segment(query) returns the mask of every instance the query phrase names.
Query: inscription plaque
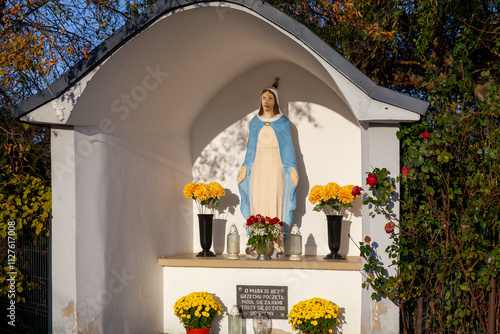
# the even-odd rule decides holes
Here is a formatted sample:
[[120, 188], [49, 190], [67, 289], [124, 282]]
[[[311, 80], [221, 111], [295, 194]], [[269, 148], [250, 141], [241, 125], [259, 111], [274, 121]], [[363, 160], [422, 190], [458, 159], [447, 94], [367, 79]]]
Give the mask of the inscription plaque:
[[287, 319], [288, 309], [288, 286], [269, 286], [247, 285], [236, 285], [237, 300], [237, 304], [242, 312], [242, 318], [253, 318], [258, 313], [266, 313], [270, 319]]

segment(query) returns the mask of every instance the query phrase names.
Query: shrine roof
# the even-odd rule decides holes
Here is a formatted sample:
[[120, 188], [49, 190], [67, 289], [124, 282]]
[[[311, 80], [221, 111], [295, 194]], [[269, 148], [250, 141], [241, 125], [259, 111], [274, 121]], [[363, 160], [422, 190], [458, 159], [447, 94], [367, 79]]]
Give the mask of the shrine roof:
[[221, 10], [229, 6], [233, 9], [244, 8], [253, 12], [283, 29], [306, 45], [314, 52], [369, 96], [373, 99], [396, 106], [424, 116], [429, 106], [428, 102], [406, 95], [378, 85], [353, 65], [306, 27], [289, 16], [268, 4], [261, 1], [242, 0], [212, 1], [178, 0], [159, 0], [134, 19], [124, 25], [99, 45], [90, 53], [88, 58], [83, 59], [45, 89], [14, 106], [12, 110], [12, 115], [17, 118], [27, 114], [44, 104], [59, 97], [88, 73], [101, 64], [123, 45], [149, 27], [166, 14], [180, 11], [187, 6], [220, 6]]

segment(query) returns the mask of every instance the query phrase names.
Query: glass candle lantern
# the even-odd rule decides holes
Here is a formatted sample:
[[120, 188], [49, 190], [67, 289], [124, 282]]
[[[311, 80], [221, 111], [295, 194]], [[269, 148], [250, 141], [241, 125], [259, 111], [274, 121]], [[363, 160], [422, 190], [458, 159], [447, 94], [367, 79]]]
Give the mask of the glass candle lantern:
[[240, 239], [237, 228], [235, 224], [233, 224], [230, 228], [229, 232], [227, 236], [227, 247], [228, 259], [239, 259]]
[[302, 237], [300, 233], [299, 226], [298, 228], [297, 224], [293, 224], [292, 227], [290, 234], [290, 260], [301, 260], [302, 250]]
[[253, 326], [254, 334], [269, 334], [271, 329], [271, 320], [267, 317], [265, 313], [258, 313], [254, 316], [253, 321]]
[[242, 334], [242, 317], [237, 306], [235, 305], [234, 305], [231, 310], [229, 314], [228, 325], [228, 334]]

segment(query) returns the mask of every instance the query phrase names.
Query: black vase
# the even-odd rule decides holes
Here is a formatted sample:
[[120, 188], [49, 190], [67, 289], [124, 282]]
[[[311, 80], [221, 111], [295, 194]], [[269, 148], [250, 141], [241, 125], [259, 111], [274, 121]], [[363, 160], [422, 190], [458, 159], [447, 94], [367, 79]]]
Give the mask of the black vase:
[[338, 252], [340, 248], [341, 240], [342, 220], [343, 216], [339, 215], [327, 215], [327, 222], [328, 246], [331, 252], [323, 258], [326, 259], [332, 259], [330, 260], [344, 259]]
[[212, 236], [213, 214], [198, 214], [199, 224], [200, 243], [203, 250], [197, 254], [196, 257], [215, 257], [216, 255], [210, 249], [212, 245]]

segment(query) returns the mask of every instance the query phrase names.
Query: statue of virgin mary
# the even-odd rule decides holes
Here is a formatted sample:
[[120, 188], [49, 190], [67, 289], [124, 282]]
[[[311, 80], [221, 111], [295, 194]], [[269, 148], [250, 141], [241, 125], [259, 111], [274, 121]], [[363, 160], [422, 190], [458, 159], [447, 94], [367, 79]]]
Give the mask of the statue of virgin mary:
[[[293, 212], [296, 207], [296, 199], [295, 192], [298, 181], [298, 177], [295, 150], [292, 140], [289, 119], [280, 111], [277, 88], [279, 79], [278, 78], [273, 86], [265, 87], [260, 94], [260, 104], [259, 113], [250, 121], [246, 155], [243, 164], [238, 173], [238, 184], [241, 197], [241, 211], [244, 217], [259, 214], [273, 218], [277, 217], [285, 223], [285, 233], [293, 221]], [[281, 242], [279, 253], [284, 253], [283, 240]]]

